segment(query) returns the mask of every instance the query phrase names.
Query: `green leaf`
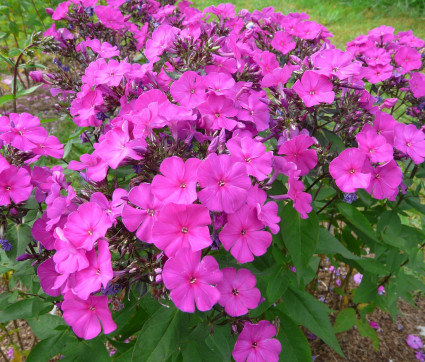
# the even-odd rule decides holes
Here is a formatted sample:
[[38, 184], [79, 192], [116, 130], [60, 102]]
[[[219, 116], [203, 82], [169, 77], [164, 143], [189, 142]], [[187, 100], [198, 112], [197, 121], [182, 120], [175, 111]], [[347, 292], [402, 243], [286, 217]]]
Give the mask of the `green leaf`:
[[289, 268], [280, 267], [277, 265], [272, 268], [271, 276], [267, 285], [267, 289], [266, 294], [268, 302], [273, 303], [277, 301], [285, 292], [289, 285], [288, 278], [285, 278], [285, 273]]
[[17, 98], [22, 97], [28, 95], [32, 93], [42, 85], [43, 84], [38, 84], [40, 85], [36, 85], [27, 89], [25, 89], [17, 93]]
[[29, 225], [25, 224], [8, 224], [8, 230], [7, 237], [13, 246], [12, 250], [7, 252], [6, 253], [10, 260], [14, 260], [18, 256], [24, 253], [28, 244], [32, 239], [31, 229]]
[[352, 253], [328, 231], [323, 228], [319, 228], [319, 239], [316, 251], [317, 254], [339, 254], [347, 259], [357, 260], [361, 258]]
[[207, 337], [206, 342], [210, 349], [216, 353], [216, 358], [221, 361], [226, 362], [231, 360], [231, 356], [235, 342], [236, 342], [235, 337], [231, 335], [230, 330], [230, 325], [224, 326], [215, 326], [212, 334]]
[[15, 97], [11, 94], [7, 94], [0, 97], [0, 106], [1, 106], [13, 100], [14, 98]]
[[351, 329], [356, 323], [357, 321], [356, 311], [352, 308], [347, 308], [340, 311], [337, 316], [334, 325], [334, 332], [337, 333], [344, 332]]
[[0, 313], [0, 323], [4, 323], [12, 320], [19, 319], [24, 319], [29, 318], [33, 316], [33, 308], [34, 298], [27, 299], [21, 300], [6, 307], [6, 309], [3, 304]]
[[150, 319], [146, 321], [141, 331], [138, 335], [133, 352], [133, 359], [139, 361], [149, 361], [153, 362], [160, 361], [165, 361], [174, 353], [178, 351], [180, 339], [184, 336], [184, 331], [188, 333], [187, 323], [191, 315], [182, 312], [173, 307], [168, 308], [162, 307], [155, 312]]
[[339, 345], [328, 316], [330, 311], [328, 307], [314, 298], [314, 297], [305, 291], [301, 291], [290, 286], [283, 297], [283, 303], [277, 307], [298, 323], [304, 326], [320, 338], [343, 357], [343, 353]]
[[311, 258], [316, 250], [319, 233], [319, 223], [315, 213], [310, 213], [308, 219], [301, 219], [300, 215], [292, 206], [292, 204], [287, 204], [282, 211], [280, 227], [280, 232], [283, 239], [284, 243], [288, 250], [294, 264], [297, 270], [297, 277], [299, 282], [303, 274], [308, 265]]
[[347, 203], [338, 203], [337, 205], [338, 209], [345, 218], [347, 222], [358, 229], [368, 237], [374, 241], [379, 242], [371, 225], [366, 217], [354, 206]]
[[379, 349], [379, 340], [377, 335], [375, 331], [367, 322], [368, 321], [357, 320], [356, 324], [359, 332], [361, 336], [370, 338], [372, 342], [374, 348], [377, 350]]
[[67, 326], [63, 318], [55, 315], [48, 314], [44, 314], [36, 318], [28, 318], [26, 319], [32, 330], [35, 335], [41, 340], [46, 339], [53, 336], [58, 334], [58, 332], [55, 328], [59, 326]]
[[311, 361], [312, 359], [310, 346], [304, 334], [293, 320], [284, 313], [278, 310], [273, 311], [276, 313], [280, 320], [279, 332], [277, 336], [278, 340], [281, 342], [282, 350], [279, 357], [281, 362], [298, 362]]
[[71, 343], [73, 346], [77, 346], [78, 342], [76, 338], [72, 339], [68, 330], [64, 330], [56, 335], [50, 337], [39, 342], [32, 348], [30, 353], [27, 358], [27, 362], [31, 362], [48, 361], [53, 357], [64, 350], [67, 345]]

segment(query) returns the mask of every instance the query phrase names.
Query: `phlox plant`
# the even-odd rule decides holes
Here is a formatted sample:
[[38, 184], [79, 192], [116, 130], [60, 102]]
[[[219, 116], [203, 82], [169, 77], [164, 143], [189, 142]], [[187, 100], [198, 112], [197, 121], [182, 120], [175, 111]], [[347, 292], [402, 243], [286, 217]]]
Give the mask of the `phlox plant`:
[[[47, 70], [31, 72], [31, 78], [50, 91], [57, 109], [74, 122], [76, 129], [64, 145], [41, 126], [38, 118], [26, 113], [7, 113], [0, 118], [0, 229], [5, 267], [14, 271], [10, 289], [20, 280], [21, 290], [15, 298], [1, 297], [0, 323], [17, 318], [26, 319], [41, 340], [31, 351], [27, 360], [47, 360], [57, 354], [73, 359], [165, 361], [194, 360], [277, 361], [311, 361], [311, 352], [302, 325], [343, 356], [335, 334], [357, 325], [360, 333], [379, 343], [367, 316], [378, 307], [396, 316], [399, 297], [412, 302], [411, 291], [423, 290], [425, 234], [421, 227], [425, 209], [421, 203], [425, 153], [425, 107], [424, 42], [409, 31], [397, 33], [389, 26], [380, 26], [348, 43], [346, 52], [333, 47], [331, 33], [304, 13], [280, 14], [270, 7], [252, 13], [242, 9], [238, 14], [230, 3], [197, 10], [189, 1], [121, 0], [71, 0], [60, 3], [56, 9], [45, 9], [55, 22], [43, 35], [53, 61]], [[324, 267], [338, 273], [336, 287], [327, 284], [326, 299], [319, 295], [318, 281]], [[47, 314], [55, 306], [58, 314]]]

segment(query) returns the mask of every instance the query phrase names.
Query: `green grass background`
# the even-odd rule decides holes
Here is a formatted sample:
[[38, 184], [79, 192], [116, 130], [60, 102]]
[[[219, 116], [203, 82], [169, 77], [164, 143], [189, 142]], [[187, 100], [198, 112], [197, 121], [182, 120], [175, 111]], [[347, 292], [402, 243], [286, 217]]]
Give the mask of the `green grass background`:
[[[377, 0], [373, 1], [365, 0], [332, 0], [294, 0], [290, 1], [284, 0], [234, 0], [228, 1], [235, 5], [237, 10], [245, 8], [251, 11], [270, 6], [274, 7], [275, 11], [279, 11], [285, 14], [291, 12], [305, 12], [310, 15], [310, 19], [320, 23], [327, 27], [334, 35], [334, 44], [340, 48], [344, 49], [346, 43], [361, 34], [366, 34], [369, 30], [382, 25], [388, 25], [394, 27], [397, 32], [412, 29], [415, 35], [421, 38], [425, 39], [425, 0]], [[200, 8], [204, 8], [210, 5], [217, 4], [227, 1], [211, 0], [194, 0], [194, 5]]]

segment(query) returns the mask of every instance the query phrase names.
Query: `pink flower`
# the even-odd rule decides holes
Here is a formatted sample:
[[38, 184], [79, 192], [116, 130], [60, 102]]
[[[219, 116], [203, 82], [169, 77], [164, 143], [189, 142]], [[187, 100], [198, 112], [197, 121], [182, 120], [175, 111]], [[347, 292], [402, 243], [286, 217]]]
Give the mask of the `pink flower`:
[[369, 193], [376, 199], [386, 199], [384, 198], [392, 199], [398, 192], [398, 188], [402, 181], [403, 176], [400, 168], [397, 163], [393, 159], [389, 163], [373, 168], [369, 166], [365, 168], [365, 172], [369, 172], [372, 174], [369, 186], [366, 190]]
[[93, 40], [88, 40], [84, 42], [84, 46], [89, 47], [93, 50], [93, 52], [98, 54], [103, 58], [109, 58], [120, 55], [120, 53], [116, 46], [113, 46], [107, 42], [105, 42], [101, 43], [99, 39], [91, 39]]
[[281, 345], [279, 341], [273, 338], [277, 332], [275, 327], [268, 321], [263, 320], [256, 324], [252, 324], [248, 322], [245, 322], [244, 328], [239, 336], [234, 348], [232, 355], [236, 362], [252, 361], [261, 362], [278, 362], [281, 349]]
[[212, 242], [209, 232], [208, 225], [211, 224], [211, 219], [207, 208], [202, 205], [197, 204], [187, 205], [179, 205], [171, 203], [164, 206], [153, 227], [152, 234], [152, 238], [154, 243], [159, 249], [163, 250], [168, 257], [173, 257], [179, 249], [185, 248], [189, 248], [194, 252], [208, 247]]
[[156, 175], [152, 182], [152, 193], [160, 200], [166, 202], [172, 202], [178, 204], [192, 204], [197, 198], [196, 188], [197, 182], [197, 173], [201, 160], [194, 158], [190, 158], [185, 162], [179, 157], [174, 156], [165, 159], [161, 164], [160, 169], [162, 175]]
[[159, 58], [159, 57], [166, 49], [172, 42], [177, 33], [179, 33], [180, 29], [176, 28], [164, 23], [156, 29], [152, 34], [152, 39], [147, 40], [145, 49], [144, 53], [147, 59], [151, 62], [156, 62]]
[[108, 298], [105, 296], [89, 296], [87, 300], [83, 300], [74, 295], [70, 292], [66, 293], [61, 307], [63, 311], [63, 317], [67, 323], [71, 326], [75, 334], [79, 337], [87, 340], [96, 337], [101, 331], [101, 324], [106, 335], [112, 332], [116, 329], [116, 324], [113, 322], [110, 311], [108, 307]]
[[259, 51], [254, 55], [254, 59], [260, 67], [262, 71], [263, 75], [270, 73], [275, 69], [279, 67], [279, 63], [276, 58], [275, 54], [268, 51]]
[[212, 211], [223, 211], [227, 213], [232, 213], [241, 208], [247, 197], [248, 191], [251, 187], [251, 181], [247, 174], [245, 165], [241, 163], [233, 163], [230, 155], [218, 155], [214, 153], [207, 157], [198, 168], [198, 180], [199, 184], [203, 189], [198, 193], [198, 197], [202, 204]]
[[371, 173], [364, 173], [363, 168], [366, 161], [366, 156], [359, 149], [351, 148], [341, 152], [339, 156], [332, 160], [329, 166], [329, 171], [332, 177], [334, 178], [337, 185], [343, 192], [351, 193], [355, 192], [358, 188], [362, 188], [366, 189], [369, 185], [371, 177]]
[[286, 161], [295, 163], [297, 167], [301, 171], [300, 176], [307, 175], [311, 169], [315, 167], [317, 163], [317, 154], [315, 150], [309, 149], [315, 142], [314, 138], [303, 134], [300, 134], [292, 139], [287, 141], [281, 145], [278, 153], [286, 155], [284, 158]]
[[286, 32], [280, 31], [279, 31], [275, 33], [273, 38], [271, 42], [271, 46], [275, 49], [283, 53], [283, 54], [287, 54], [288, 53], [296, 47], [296, 43], [293, 40], [293, 36]]
[[98, 155], [94, 153], [93, 155], [88, 154], [84, 154], [80, 156], [80, 162], [73, 160], [69, 163], [68, 168], [72, 170], [80, 171], [86, 168], [87, 177], [88, 179], [96, 182], [101, 181], [105, 178], [108, 170], [108, 164], [101, 159]]
[[111, 255], [108, 243], [105, 239], [98, 239], [98, 255], [96, 258], [96, 252], [95, 248], [85, 254], [89, 263], [88, 267], [76, 273], [75, 280], [76, 285], [73, 289], [74, 293], [80, 298], [86, 300], [90, 294], [99, 290], [102, 284], [105, 289], [108, 283], [113, 277], [113, 272], [111, 262]]
[[211, 128], [214, 130], [225, 128], [227, 130], [232, 131], [238, 123], [232, 118], [236, 116], [238, 112], [232, 100], [224, 96], [218, 96], [213, 93], [208, 96], [206, 101], [198, 106], [198, 108], [202, 116], [208, 118], [206, 120], [212, 124]]
[[327, 103], [329, 104], [333, 102], [335, 94], [332, 90], [333, 86], [326, 76], [320, 75], [312, 71], [306, 71], [302, 76], [301, 80], [296, 81], [292, 88], [300, 97], [308, 108], [318, 104], [323, 103]]
[[63, 144], [61, 144], [58, 138], [54, 136], [49, 136], [46, 131], [46, 134], [40, 137], [36, 136], [32, 137], [32, 142], [34, 143], [34, 147], [32, 151], [34, 154], [39, 155], [48, 156], [59, 159], [63, 157], [64, 152], [63, 148]]
[[406, 342], [410, 348], [415, 349], [419, 349], [423, 348], [423, 344], [420, 337], [410, 334], [409, 334], [406, 340]]
[[[61, 289], [55, 287], [56, 281], [61, 275], [55, 271], [55, 263], [52, 258], [48, 258], [38, 266], [37, 270], [37, 274], [40, 280], [40, 284], [42, 288], [45, 293], [51, 296], [58, 297], [61, 293]], [[67, 278], [67, 275], [64, 277]]]
[[411, 79], [409, 81], [410, 88], [415, 98], [419, 98], [425, 96], [425, 75], [421, 73], [416, 72], [411, 75]]
[[224, 73], [210, 72], [205, 79], [205, 83], [210, 91], [217, 95], [226, 95], [230, 94], [232, 89], [235, 85], [235, 81], [229, 73]]
[[260, 181], [264, 180], [272, 171], [272, 165], [273, 152], [266, 152], [266, 147], [260, 142], [255, 141], [249, 137], [238, 138], [240, 137], [234, 137], [225, 144], [230, 152], [233, 162], [240, 162], [245, 164], [247, 174], [255, 177]]
[[338, 49], [327, 49], [315, 54], [313, 62], [315, 67], [319, 69], [315, 70], [315, 73], [322, 74], [328, 77], [334, 76], [341, 80], [344, 80], [351, 77], [359, 75], [362, 67], [361, 63], [352, 61], [353, 56], [348, 52], [344, 52]]
[[95, 74], [96, 80], [96, 84], [105, 84], [109, 86], [113, 86], [115, 87], [119, 86], [125, 74], [131, 71], [131, 65], [125, 61], [120, 62], [116, 60], [112, 59], [107, 63], [103, 61], [100, 67]]
[[70, 1], [67, 1], [60, 3], [53, 13], [52, 15], [52, 19], [56, 21], [61, 19], [65, 17], [68, 12]]
[[33, 187], [31, 184], [31, 177], [27, 170], [23, 168], [18, 168], [14, 166], [10, 166], [6, 160], [0, 155], [0, 206], [9, 205], [12, 201], [17, 204], [24, 201], [28, 199], [31, 194]]
[[268, 129], [270, 116], [268, 105], [259, 97], [259, 94], [252, 94], [244, 101], [241, 100], [240, 104], [242, 108], [238, 113], [238, 119], [245, 121], [252, 122], [255, 126], [258, 131], [263, 131]]
[[233, 268], [225, 268], [221, 270], [223, 274], [223, 279], [217, 286], [218, 291], [219, 289], [221, 295], [219, 300], [219, 304], [224, 307], [227, 314], [233, 317], [241, 316], [248, 313], [248, 309], [255, 309], [260, 302], [261, 296], [259, 289], [255, 288], [256, 282], [255, 276], [247, 269], [243, 269], [237, 270]]
[[371, 327], [376, 330], [380, 328], [379, 324], [376, 322], [371, 320], [369, 323], [370, 327]]
[[312, 197], [308, 192], [303, 192], [304, 188], [303, 182], [298, 179], [299, 175], [297, 171], [291, 172], [288, 179], [289, 188], [288, 186], [288, 196], [293, 202], [293, 206], [303, 219], [308, 218], [308, 213], [312, 212], [311, 202], [312, 204]]
[[356, 273], [353, 277], [353, 281], [357, 284], [359, 285], [361, 283], [363, 276], [362, 274], [358, 273]]
[[275, 69], [270, 73], [264, 76], [261, 82], [261, 86], [264, 87], [276, 87], [280, 85], [281, 86], [287, 83], [291, 76], [294, 71], [299, 69], [299, 67], [300, 66], [287, 64], [282, 68], [277, 68]]
[[203, 78], [193, 71], [187, 71], [176, 81], [171, 85], [170, 91], [175, 101], [179, 103], [180, 105], [192, 108], [196, 107], [205, 101], [206, 97], [205, 91], [206, 89]]
[[100, 144], [97, 145], [95, 153], [104, 160], [111, 168], [116, 169], [121, 162], [127, 157], [136, 160], [143, 159], [137, 151], [142, 151], [146, 147], [146, 143], [144, 139], [131, 139], [129, 134], [128, 123], [125, 121], [121, 128], [115, 128], [106, 133], [105, 137]]
[[422, 66], [421, 55], [416, 49], [408, 46], [404, 46], [399, 48], [394, 57], [395, 62], [403, 68], [403, 72], [406, 73], [414, 69], [418, 69]]
[[356, 139], [358, 143], [358, 149], [364, 153], [368, 157], [372, 163], [386, 163], [393, 159], [393, 147], [386, 141], [385, 137], [377, 134], [375, 129], [370, 126], [366, 125], [361, 132], [356, 135]]
[[425, 136], [422, 131], [417, 129], [415, 125], [411, 124], [407, 125], [403, 124], [397, 124], [394, 130], [395, 139], [394, 140], [394, 147], [402, 152], [406, 154], [412, 159], [415, 164], [419, 164], [423, 162], [425, 158]]
[[101, 23], [105, 25], [105, 27], [116, 30], [123, 28], [125, 20], [120, 10], [111, 6], [96, 6], [94, 10]]
[[106, 231], [110, 228], [112, 224], [107, 215], [99, 205], [93, 202], [89, 202], [81, 205], [78, 210], [73, 212], [68, 216], [68, 220], [64, 229], [64, 234], [69, 241], [78, 249], [92, 250], [94, 244], [99, 238], [103, 238], [106, 234]]
[[373, 84], [381, 82], [388, 79], [392, 76], [393, 68], [392, 66], [388, 64], [389, 65], [380, 65], [370, 66], [364, 69], [364, 76], [369, 82]]
[[219, 268], [217, 261], [211, 256], [206, 256], [201, 261], [201, 251], [194, 252], [187, 248], [184, 248], [177, 251], [175, 257], [171, 258], [165, 263], [162, 274], [165, 287], [170, 290], [170, 297], [176, 307], [185, 312], [193, 313], [195, 310], [195, 302], [197, 308], [201, 311], [206, 311], [211, 309], [218, 301], [220, 297], [220, 293], [215, 286], [221, 281], [223, 276]]
[[0, 139], [4, 140], [6, 144], [9, 144], [22, 151], [29, 151], [37, 146], [32, 141], [35, 136], [39, 138], [40, 137], [46, 136], [47, 132], [44, 128], [40, 127], [40, 122], [38, 118], [30, 114], [26, 113], [19, 114], [15, 113], [10, 113], [9, 117], [0, 117], [0, 130], [4, 132], [2, 135], [0, 131]]
[[260, 256], [265, 254], [272, 241], [272, 237], [270, 233], [266, 231], [263, 231], [265, 225], [256, 217], [256, 211], [246, 205], [238, 211], [232, 214], [228, 215], [227, 223], [223, 228], [219, 235], [220, 240], [227, 251], [230, 250], [232, 254], [239, 263], [245, 263], [253, 261], [255, 256]]
[[378, 135], [380, 135], [384, 136], [389, 144], [393, 145], [394, 143], [394, 129], [395, 127], [398, 123], [391, 115], [385, 112], [379, 111], [375, 114], [375, 117], [373, 125]]

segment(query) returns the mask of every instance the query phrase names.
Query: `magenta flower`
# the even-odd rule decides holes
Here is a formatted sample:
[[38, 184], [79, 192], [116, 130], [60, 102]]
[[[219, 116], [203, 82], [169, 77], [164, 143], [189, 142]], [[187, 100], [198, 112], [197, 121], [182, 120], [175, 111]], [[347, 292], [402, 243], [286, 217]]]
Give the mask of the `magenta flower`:
[[[55, 267], [55, 263], [52, 258], [48, 258], [38, 266], [37, 270], [37, 274], [40, 280], [40, 284], [42, 288], [45, 293], [51, 296], [58, 297], [61, 293], [61, 288], [55, 288], [55, 283], [56, 285], [57, 279], [62, 276], [58, 272], [57, 274]], [[66, 278], [69, 276], [67, 275], [64, 277]]]
[[275, 49], [279, 51], [284, 54], [288, 53], [296, 47], [296, 43], [293, 40], [293, 36], [286, 32], [280, 31], [279, 31], [275, 33], [273, 38], [271, 42], [271, 46]]
[[419, 349], [423, 348], [423, 344], [420, 337], [410, 334], [409, 334], [406, 340], [406, 342], [410, 348], [415, 349]]
[[125, 20], [120, 10], [111, 6], [96, 6], [94, 10], [101, 23], [106, 27], [111, 29], [118, 30], [124, 27]]
[[399, 48], [394, 57], [395, 62], [403, 68], [403, 73], [406, 73], [412, 70], [421, 68], [422, 64], [421, 58], [421, 54], [414, 48], [405, 46]]
[[0, 131], [6, 132], [0, 135], [0, 139], [4, 140], [6, 144], [9, 144], [22, 151], [29, 151], [37, 146], [32, 141], [34, 137], [40, 138], [41, 137], [45, 137], [47, 133], [45, 129], [40, 126], [40, 122], [38, 118], [30, 114], [26, 113], [16, 114], [18, 113], [12, 113], [7, 117], [0, 117]]
[[90, 202], [81, 205], [78, 210], [73, 212], [68, 216], [68, 220], [64, 228], [64, 236], [78, 249], [92, 250], [94, 244], [99, 238], [103, 238], [112, 224], [107, 215], [97, 203]]
[[398, 192], [398, 188], [402, 181], [403, 176], [400, 168], [397, 163], [393, 160], [384, 165], [373, 168], [370, 166], [365, 169], [367, 172], [371, 172], [372, 176], [371, 177], [369, 187], [365, 190], [369, 193], [376, 199], [386, 199], [384, 198], [392, 199]]
[[261, 296], [259, 289], [255, 288], [256, 282], [255, 276], [247, 269], [243, 269], [237, 270], [233, 268], [225, 268], [221, 270], [223, 274], [223, 280], [217, 284], [217, 288], [220, 292], [221, 295], [219, 300], [219, 304], [224, 307], [227, 314], [233, 317], [241, 316], [248, 313], [248, 309], [255, 309], [260, 302]]
[[105, 84], [109, 86], [113, 86], [115, 87], [119, 86], [124, 76], [131, 71], [131, 65], [125, 61], [120, 62], [116, 60], [112, 59], [107, 64], [104, 60], [100, 66], [95, 73], [95, 80], [97, 85]]
[[206, 97], [205, 91], [206, 89], [203, 78], [193, 71], [187, 71], [176, 81], [172, 85], [170, 89], [171, 94], [176, 102], [183, 106], [190, 108], [196, 107], [205, 101]]
[[212, 242], [209, 232], [208, 225], [211, 224], [211, 219], [207, 208], [202, 205], [197, 204], [187, 205], [180, 205], [171, 203], [164, 206], [153, 227], [152, 234], [152, 238], [155, 246], [164, 251], [168, 257], [173, 257], [179, 249], [185, 248], [189, 248], [194, 252], [208, 247]]
[[163, 203], [155, 197], [151, 191], [151, 184], [144, 183], [133, 188], [130, 192], [128, 196], [129, 201], [138, 207], [137, 209], [125, 204], [122, 210], [122, 220], [127, 229], [132, 232], [136, 231], [136, 236], [141, 240], [148, 243], [152, 243], [152, 229], [154, 224], [158, 217], [160, 210], [162, 209]]
[[86, 168], [87, 179], [94, 181], [102, 181], [106, 176], [108, 169], [108, 164], [104, 161], [95, 153], [91, 155], [89, 154], [84, 154], [80, 156], [80, 162], [73, 160], [69, 163], [68, 168], [72, 170], [80, 171]]
[[394, 147], [402, 152], [406, 154], [412, 159], [415, 164], [419, 164], [423, 162], [425, 158], [425, 136], [422, 131], [417, 129], [415, 125], [411, 124], [407, 125], [403, 124], [396, 124], [394, 131], [395, 138], [394, 139]]
[[385, 137], [387, 141], [390, 145], [394, 145], [394, 129], [398, 122], [389, 114], [385, 112], [378, 111], [375, 115], [373, 126], [375, 129], [378, 135], [381, 135]]
[[128, 123], [126, 121], [121, 128], [115, 128], [106, 133], [105, 137], [101, 143], [97, 145], [95, 153], [106, 162], [111, 168], [116, 169], [121, 162], [127, 157], [136, 160], [143, 159], [137, 151], [142, 151], [146, 146], [144, 139], [131, 139], [128, 128]]
[[292, 88], [300, 97], [308, 108], [318, 104], [323, 103], [327, 103], [329, 104], [333, 102], [335, 94], [332, 90], [333, 86], [326, 76], [317, 74], [313, 71], [306, 71], [302, 76], [301, 80], [296, 81]]
[[344, 80], [351, 77], [359, 75], [362, 68], [361, 62], [353, 62], [353, 56], [348, 52], [344, 52], [338, 49], [327, 49], [322, 51], [321, 51], [315, 55], [313, 60], [314, 66], [318, 69], [314, 70], [319, 74], [322, 74], [328, 77], [333, 76], [341, 80]]
[[123, 198], [127, 196], [128, 194], [126, 190], [119, 188], [114, 190], [112, 197], [112, 201], [109, 201], [103, 193], [97, 192], [93, 193], [90, 199], [90, 202], [95, 202], [105, 211], [109, 218], [112, 223], [114, 223], [116, 218], [121, 215], [122, 207], [125, 202]]
[[351, 193], [355, 192], [358, 188], [362, 188], [366, 189], [369, 185], [371, 177], [371, 173], [364, 173], [363, 168], [366, 161], [366, 155], [359, 150], [354, 148], [343, 150], [334, 160], [332, 160], [329, 166], [329, 171], [332, 177], [334, 178], [337, 185], [343, 192]]
[[175, 36], [180, 30], [180, 29], [171, 26], [167, 24], [163, 24], [156, 29], [152, 34], [152, 39], [147, 40], [145, 49], [144, 53], [146, 57], [149, 61], [153, 63], [160, 59], [159, 57], [166, 49], [172, 42]]
[[290, 172], [290, 175], [288, 179], [288, 196], [293, 202], [293, 206], [303, 219], [308, 218], [308, 213], [312, 212], [311, 202], [312, 204], [312, 196], [308, 193], [304, 191], [304, 186], [303, 182], [298, 179], [299, 175], [297, 170], [294, 172]]
[[315, 143], [314, 138], [303, 134], [300, 134], [292, 139], [287, 141], [282, 144], [280, 148], [278, 153], [286, 155], [284, 158], [286, 161], [295, 163], [300, 171], [301, 169], [301, 176], [306, 175], [310, 172], [309, 171], [315, 167], [317, 163], [317, 154], [315, 150], [308, 148]]
[[299, 66], [288, 64], [281, 68], [277, 68], [275, 69], [270, 73], [264, 76], [261, 82], [261, 86], [264, 87], [273, 87], [282, 86], [287, 83], [291, 76], [294, 71], [299, 69]]
[[10, 166], [6, 160], [0, 155], [0, 206], [7, 205], [11, 204], [12, 201], [17, 204], [24, 201], [28, 199], [31, 194], [33, 187], [31, 184], [31, 177], [27, 170], [23, 168], [18, 168], [14, 166]]
[[411, 79], [409, 81], [410, 90], [412, 91], [413, 95], [415, 98], [419, 98], [425, 96], [425, 75], [421, 73], [416, 72], [411, 75]]
[[206, 256], [201, 261], [201, 251], [194, 252], [187, 248], [184, 248], [177, 251], [175, 257], [171, 258], [165, 263], [162, 274], [165, 287], [170, 290], [170, 297], [176, 307], [185, 312], [193, 313], [195, 310], [195, 302], [197, 308], [201, 311], [206, 311], [211, 309], [218, 301], [220, 297], [220, 293], [215, 286], [221, 281], [223, 276], [219, 268], [217, 261], [211, 256]]
[[201, 160], [194, 158], [189, 159], [185, 162], [179, 157], [174, 156], [165, 159], [161, 164], [160, 169], [162, 175], [156, 175], [152, 182], [152, 193], [160, 200], [166, 202], [172, 202], [178, 204], [192, 204], [197, 198], [196, 188], [197, 182], [197, 176], [198, 168], [201, 163]]
[[258, 94], [252, 94], [244, 101], [241, 100], [240, 104], [242, 108], [238, 113], [238, 119], [245, 121], [252, 122], [255, 126], [258, 131], [263, 131], [268, 129], [270, 116], [268, 105], [260, 98]]
[[356, 139], [358, 143], [358, 149], [364, 153], [368, 157], [372, 163], [387, 163], [393, 159], [393, 148], [387, 141], [385, 137], [377, 134], [375, 129], [368, 125], [366, 125], [361, 132], [356, 135]]
[[232, 131], [238, 123], [232, 118], [236, 116], [238, 112], [232, 100], [224, 96], [218, 96], [213, 93], [208, 96], [206, 101], [198, 106], [199, 111], [203, 117], [206, 117], [207, 121], [211, 123], [211, 129], [215, 130], [224, 128], [227, 130]]
[[214, 153], [207, 157], [198, 168], [198, 180], [199, 184], [203, 189], [198, 193], [198, 197], [202, 204], [212, 211], [223, 211], [227, 213], [232, 213], [241, 208], [247, 197], [248, 191], [251, 187], [251, 181], [247, 174], [245, 165], [241, 163], [233, 163], [230, 155], [218, 155]]
[[65, 294], [65, 296], [61, 308], [63, 311], [63, 317], [67, 323], [71, 326], [75, 334], [79, 337], [88, 340], [97, 336], [101, 331], [101, 324], [106, 335], [112, 332], [116, 329], [116, 325], [112, 319], [110, 311], [108, 307], [108, 298], [105, 296], [89, 296], [87, 300], [83, 300], [69, 292]]
[[227, 223], [223, 228], [219, 235], [220, 240], [222, 243], [224, 248], [232, 254], [239, 263], [245, 263], [253, 261], [255, 256], [260, 256], [266, 253], [267, 249], [271, 244], [272, 240], [271, 234], [264, 230], [264, 224], [258, 220], [255, 210], [246, 205], [235, 213], [228, 215]]
[[56, 240], [54, 246], [57, 252], [53, 255], [53, 259], [56, 265], [55, 268], [58, 273], [63, 274], [69, 274], [87, 268], [89, 265], [86, 254], [84, 249], [77, 249], [65, 236], [61, 228], [57, 227], [55, 231]]
[[89, 263], [88, 267], [76, 273], [75, 278], [76, 285], [73, 289], [74, 293], [80, 298], [86, 300], [92, 292], [97, 292], [100, 288], [102, 284], [105, 289], [108, 283], [113, 277], [113, 272], [111, 262], [111, 255], [108, 242], [104, 239], [98, 239], [98, 255], [96, 258], [96, 252], [95, 248], [85, 254]]
[[362, 274], [358, 273], [356, 273], [353, 277], [353, 281], [357, 284], [359, 285], [361, 283], [363, 276]]
[[365, 78], [371, 83], [373, 84], [381, 82], [391, 77], [392, 76], [393, 68], [392, 66], [388, 64], [389, 65], [380, 65], [370, 66], [364, 69], [363, 73]]
[[229, 95], [232, 93], [233, 89], [232, 89], [235, 85], [235, 81], [229, 73], [224, 73], [210, 72], [206, 78], [205, 77], [205, 82], [208, 87], [210, 91], [217, 95]]
[[234, 348], [232, 355], [236, 362], [252, 361], [261, 362], [278, 362], [281, 349], [281, 345], [279, 341], [273, 338], [277, 332], [275, 327], [268, 321], [263, 320], [256, 324], [252, 324], [248, 322], [245, 322], [244, 328], [239, 336]]
[[233, 162], [240, 162], [245, 164], [247, 174], [255, 177], [260, 181], [265, 180], [272, 171], [272, 165], [273, 152], [266, 152], [266, 148], [263, 143], [255, 141], [249, 137], [238, 138], [240, 137], [234, 137], [225, 144], [230, 152]]

